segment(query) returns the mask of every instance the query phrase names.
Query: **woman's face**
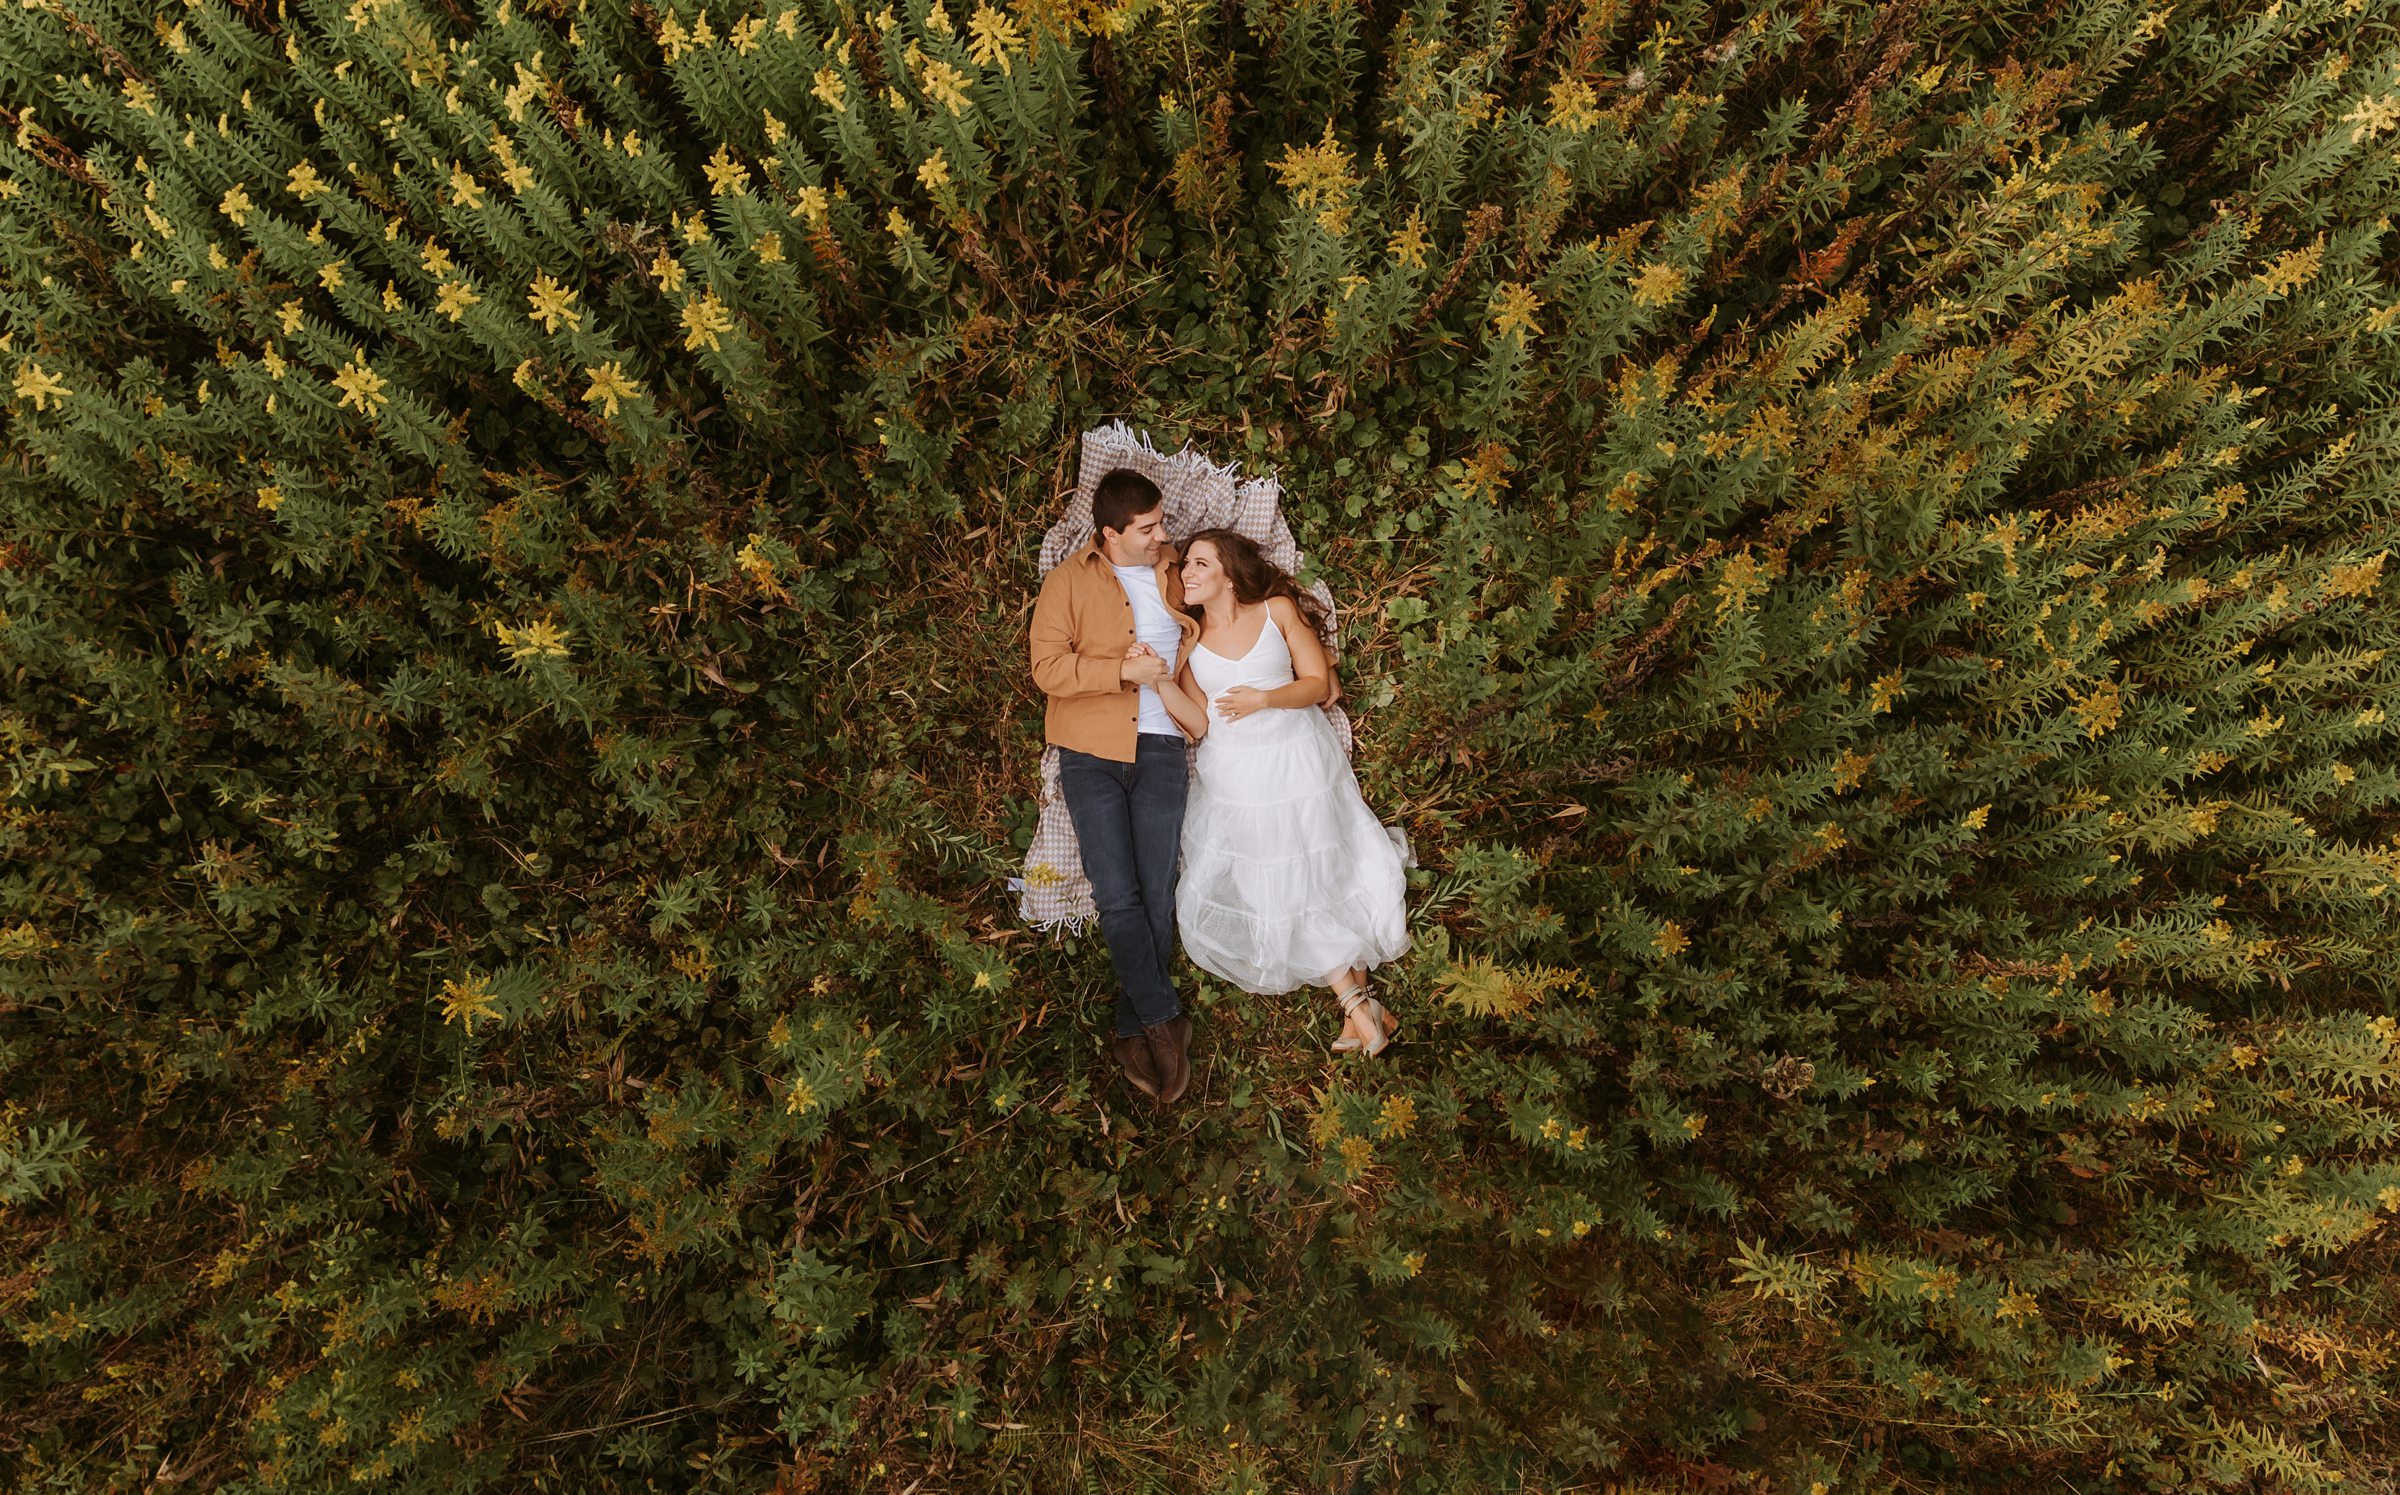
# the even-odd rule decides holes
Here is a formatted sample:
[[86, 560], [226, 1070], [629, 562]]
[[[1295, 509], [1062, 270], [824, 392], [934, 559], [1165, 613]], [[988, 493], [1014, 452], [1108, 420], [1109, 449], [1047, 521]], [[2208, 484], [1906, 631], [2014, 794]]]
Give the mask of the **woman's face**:
[[1183, 561], [1181, 576], [1184, 599], [1190, 603], [1203, 605], [1225, 593], [1229, 585], [1214, 543], [1206, 539], [1193, 542]]

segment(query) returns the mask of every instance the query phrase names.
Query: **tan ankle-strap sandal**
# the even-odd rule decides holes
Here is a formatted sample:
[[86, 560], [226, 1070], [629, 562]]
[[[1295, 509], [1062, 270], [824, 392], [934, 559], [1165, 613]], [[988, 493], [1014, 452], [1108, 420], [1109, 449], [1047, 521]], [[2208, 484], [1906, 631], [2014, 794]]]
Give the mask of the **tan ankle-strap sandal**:
[[1373, 1041], [1364, 1043], [1345, 1034], [1330, 1046], [1335, 1053], [1358, 1051], [1369, 1057], [1377, 1056], [1391, 1041], [1398, 1027], [1396, 1020], [1371, 993], [1371, 985], [1363, 982], [1349, 994], [1336, 994], [1345, 1019], [1363, 1006], [1376, 1026], [1376, 1036]]

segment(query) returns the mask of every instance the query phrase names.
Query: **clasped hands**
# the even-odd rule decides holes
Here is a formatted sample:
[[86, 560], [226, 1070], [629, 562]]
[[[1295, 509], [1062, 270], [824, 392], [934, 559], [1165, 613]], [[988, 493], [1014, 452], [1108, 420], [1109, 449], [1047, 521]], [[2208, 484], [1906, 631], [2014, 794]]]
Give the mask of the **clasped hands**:
[[[1163, 657], [1145, 643], [1138, 641], [1128, 646], [1120, 668], [1120, 680], [1127, 685], [1156, 685], [1169, 679], [1172, 673]], [[1266, 706], [1265, 693], [1252, 686], [1233, 686], [1218, 696], [1212, 704], [1227, 720], [1237, 720]]]

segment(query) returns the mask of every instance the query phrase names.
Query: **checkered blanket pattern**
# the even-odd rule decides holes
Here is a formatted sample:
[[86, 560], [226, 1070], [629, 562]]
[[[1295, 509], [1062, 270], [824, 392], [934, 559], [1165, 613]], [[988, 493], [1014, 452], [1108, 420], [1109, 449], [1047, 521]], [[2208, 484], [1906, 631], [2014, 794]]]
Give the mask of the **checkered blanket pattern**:
[[[1242, 477], [1233, 463], [1217, 464], [1188, 444], [1171, 456], [1155, 450], [1146, 432], [1137, 433], [1120, 418], [1082, 434], [1077, 486], [1062, 516], [1045, 533], [1038, 564], [1043, 576], [1092, 538], [1091, 501], [1100, 478], [1117, 467], [1136, 469], [1159, 486], [1164, 497], [1164, 526], [1169, 540], [1180, 548], [1191, 534], [1210, 527], [1232, 528], [1257, 542], [1268, 559], [1293, 574], [1303, 562], [1280, 508], [1281, 488], [1276, 476]], [[1057, 747], [1046, 745], [1039, 766], [1038, 824], [1020, 877], [1009, 879], [1009, 888], [1020, 895], [1019, 914], [1030, 926], [1054, 932], [1078, 932], [1097, 915], [1090, 885], [1084, 874], [1072, 822], [1059, 787]], [[1338, 620], [1329, 588], [1320, 580], [1306, 589], [1327, 610], [1326, 649], [1334, 655]], [[1354, 745], [1349, 718], [1337, 703], [1323, 706], [1347, 752]], [[1193, 760], [1193, 745], [1187, 744], [1187, 773]]]

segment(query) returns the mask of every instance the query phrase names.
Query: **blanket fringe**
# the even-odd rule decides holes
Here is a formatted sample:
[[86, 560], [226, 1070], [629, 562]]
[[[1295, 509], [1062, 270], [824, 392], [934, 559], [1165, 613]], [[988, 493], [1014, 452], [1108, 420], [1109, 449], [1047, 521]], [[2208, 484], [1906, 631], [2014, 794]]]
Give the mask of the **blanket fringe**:
[[1220, 463], [1211, 460], [1188, 439], [1180, 450], [1171, 454], [1162, 452], [1153, 444], [1147, 430], [1136, 431], [1122, 416], [1105, 425], [1086, 432], [1082, 438], [1085, 451], [1120, 451], [1129, 456], [1144, 456], [1157, 464], [1182, 466], [1208, 478], [1243, 481], [1238, 462], [1230, 461]]

